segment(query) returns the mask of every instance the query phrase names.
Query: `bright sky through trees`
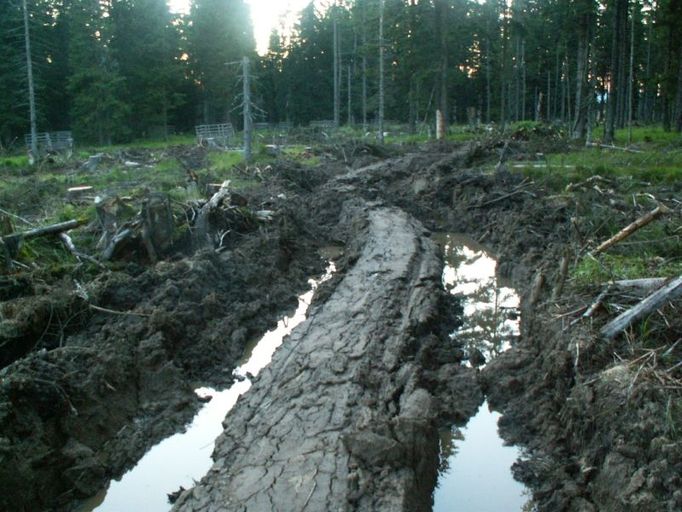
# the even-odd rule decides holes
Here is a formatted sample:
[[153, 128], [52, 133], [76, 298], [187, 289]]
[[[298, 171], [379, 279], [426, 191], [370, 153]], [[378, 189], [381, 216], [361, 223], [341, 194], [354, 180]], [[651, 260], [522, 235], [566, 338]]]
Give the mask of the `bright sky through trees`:
[[[270, 35], [273, 29], [279, 28], [282, 23], [287, 33], [295, 21], [297, 13], [307, 5], [309, 4], [311, 0], [246, 0], [250, 6], [251, 10], [256, 41], [259, 54], [264, 54], [267, 50]], [[186, 13], [189, 12], [189, 5], [191, 0], [168, 0], [168, 3], [173, 11]]]

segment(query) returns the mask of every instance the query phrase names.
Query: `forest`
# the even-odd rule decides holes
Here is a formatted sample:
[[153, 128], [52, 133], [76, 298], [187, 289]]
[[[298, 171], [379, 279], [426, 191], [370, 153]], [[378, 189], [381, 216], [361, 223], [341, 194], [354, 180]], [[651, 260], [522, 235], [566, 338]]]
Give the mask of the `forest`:
[[[329, 119], [338, 124], [367, 124], [378, 119], [381, 54], [384, 62], [385, 117], [408, 124], [413, 131], [432, 119], [439, 108], [448, 123], [499, 123], [532, 120], [564, 123], [575, 138], [583, 138], [589, 125], [605, 122], [605, 139], [613, 138], [614, 129], [633, 123], [661, 123], [666, 130], [682, 130], [682, 4], [673, 0], [421, 0], [369, 0], [312, 2], [301, 12], [293, 34], [272, 33], [268, 53], [257, 56], [248, 4], [241, 0], [194, 0], [188, 15], [172, 13], [165, 0], [25, 0], [36, 96], [36, 114], [39, 131], [73, 130], [77, 141], [103, 144], [189, 131], [197, 123], [232, 121], [240, 125], [239, 67], [230, 64], [246, 56], [256, 59], [254, 86], [259, 121], [304, 124], [317, 119]], [[0, 136], [3, 146], [10, 146], [28, 132], [27, 60], [22, 0], [0, 2], [0, 45], [4, 57], [0, 63]]]
[[29, 34], [38, 131], [72, 130], [78, 143], [110, 144], [191, 131], [195, 124], [230, 121], [237, 127], [241, 125], [240, 67], [234, 64], [246, 56], [254, 59], [253, 80], [256, 121], [304, 125], [314, 120], [332, 120], [336, 126], [350, 124], [366, 128], [378, 119], [381, 102], [385, 118], [408, 124], [413, 133], [433, 123], [438, 108], [448, 124], [506, 123], [529, 120], [561, 124], [573, 138], [582, 139], [598, 123], [605, 125], [604, 142], [613, 142], [614, 130], [633, 124], [661, 124], [665, 130], [682, 130], [682, 3], [672, 0], [353, 0], [312, 2], [301, 12], [292, 34], [272, 31], [268, 53], [257, 55], [248, 3], [243, 0], [193, 0], [188, 15], [171, 12], [165, 0], [6, 0], [0, 3], [0, 144], [15, 148], [29, 128], [26, 39]]

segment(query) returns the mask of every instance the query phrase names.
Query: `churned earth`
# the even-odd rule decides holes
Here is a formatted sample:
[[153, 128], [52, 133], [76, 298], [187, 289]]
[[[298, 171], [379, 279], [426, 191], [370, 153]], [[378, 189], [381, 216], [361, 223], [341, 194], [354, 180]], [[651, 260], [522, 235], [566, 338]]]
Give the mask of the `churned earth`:
[[[675, 368], [667, 381], [636, 362], [641, 341], [628, 335], [602, 341], [597, 328], [609, 319], [608, 311], [582, 322], [571, 312], [594, 299], [566, 284], [560, 262], [575, 243], [577, 195], [554, 194], [503, 165], [494, 168], [503, 144], [491, 142], [404, 149], [392, 156], [364, 154], [346, 162], [330, 159], [314, 170], [284, 161], [273, 167], [258, 190], [245, 194], [249, 204], [266, 205], [274, 220], [233, 238], [229, 247], [177, 252], [154, 264], [130, 263], [77, 286], [68, 276], [52, 285], [13, 288], [2, 297], [4, 339], [21, 339], [35, 345], [54, 317], [69, 325], [51, 345], [9, 359], [0, 373], [0, 508], [10, 510], [68, 510], [129, 468], [154, 442], [182, 428], [199, 406], [195, 386], [228, 384], [244, 347], [295, 305], [308, 277], [320, 274], [325, 264], [316, 250], [331, 243], [345, 247], [335, 277], [320, 287], [305, 322], [298, 326], [224, 421], [225, 432], [217, 439], [213, 468], [197, 485], [180, 496], [174, 510], [430, 510], [438, 465], [438, 428], [466, 422], [485, 398], [502, 414], [502, 437], [527, 449], [527, 456], [515, 465], [515, 475], [531, 488], [537, 510], [677, 510], [681, 507], [680, 390], [674, 387]], [[479, 370], [461, 364], [470, 355], [451, 333], [457, 322], [457, 308], [441, 288], [442, 258], [431, 234], [442, 231], [463, 233], [489, 246], [499, 258], [498, 273], [512, 282], [522, 296], [521, 336], [512, 348]], [[679, 320], [668, 314], [669, 328], [656, 334], [655, 345], [666, 345], [679, 362]], [[658, 195], [674, 209], [675, 190]], [[616, 202], [603, 206], [610, 211], [626, 211]], [[519, 157], [529, 150], [519, 143], [513, 147]], [[223, 219], [211, 219], [215, 226], [230, 227]]]

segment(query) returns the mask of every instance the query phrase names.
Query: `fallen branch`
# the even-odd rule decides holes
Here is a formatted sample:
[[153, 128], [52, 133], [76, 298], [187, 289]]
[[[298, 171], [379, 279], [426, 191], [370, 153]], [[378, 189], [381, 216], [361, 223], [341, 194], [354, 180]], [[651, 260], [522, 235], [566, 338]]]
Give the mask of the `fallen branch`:
[[75, 256], [77, 260], [81, 261], [85, 260], [90, 262], [101, 268], [107, 268], [93, 257], [78, 251], [70, 236], [67, 233], [63, 232], [59, 234], [59, 237], [69, 252]]
[[594, 255], [604, 251], [624, 239], [628, 237], [636, 231], [650, 223], [657, 218], [664, 214], [669, 212], [669, 208], [664, 205], [659, 205], [658, 207], [639, 218], [624, 228], [615, 235], [598, 246], [592, 253]]
[[608, 149], [617, 150], [635, 153], [641, 153], [643, 151], [630, 148], [616, 146], [612, 145], [596, 143], [586, 143], [586, 147], [596, 147], [602, 149]]
[[61, 233], [75, 228], [86, 223], [86, 221], [82, 220], [71, 220], [42, 227], [35, 228], [27, 231], [7, 235], [2, 238], [5, 242], [33, 238], [48, 235]]
[[595, 183], [599, 182], [607, 184], [611, 184], [611, 181], [599, 175], [594, 175], [581, 182], [575, 183], [570, 183], [566, 186], [565, 190], [568, 192], [572, 191], [580, 187], [590, 186], [595, 184]]
[[581, 316], [574, 319], [568, 326], [571, 327], [579, 322], [584, 319], [590, 318], [599, 308], [602, 305], [605, 298], [611, 290], [611, 285], [607, 285], [600, 293], [589, 307], [585, 311]]
[[633, 307], [620, 315], [601, 329], [601, 334], [608, 339], [612, 338], [639, 319], [655, 311], [667, 301], [674, 299], [682, 294], [682, 275], [681, 275], [669, 281], [669, 282], [648, 296]]
[[106, 313], [118, 315], [131, 316], [148, 317], [152, 316], [149, 314], [132, 312], [130, 311], [118, 311], [98, 306], [92, 304], [88, 304], [89, 307], [94, 310]]

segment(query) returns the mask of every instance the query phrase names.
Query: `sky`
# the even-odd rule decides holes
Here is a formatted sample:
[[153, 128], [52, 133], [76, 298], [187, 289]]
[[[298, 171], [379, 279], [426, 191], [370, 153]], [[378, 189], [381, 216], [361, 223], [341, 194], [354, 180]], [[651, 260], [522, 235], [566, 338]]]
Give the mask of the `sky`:
[[[297, 17], [297, 13], [307, 5], [312, 0], [245, 0], [250, 6], [258, 52], [263, 55], [267, 50], [268, 43], [270, 34], [273, 28], [279, 28], [282, 23], [286, 31], [291, 28]], [[187, 13], [189, 9], [190, 0], [168, 0], [168, 3], [173, 11]]]

